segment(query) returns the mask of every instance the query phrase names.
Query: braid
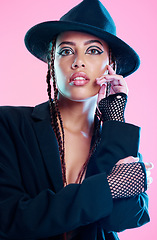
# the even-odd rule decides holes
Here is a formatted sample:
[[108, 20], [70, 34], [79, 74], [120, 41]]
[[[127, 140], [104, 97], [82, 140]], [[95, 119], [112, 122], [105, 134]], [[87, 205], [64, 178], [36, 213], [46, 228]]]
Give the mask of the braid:
[[[62, 171], [63, 181], [64, 185], [67, 185], [66, 178], [66, 174], [65, 159], [64, 140], [64, 131], [63, 124], [60, 113], [58, 107], [58, 101], [57, 97], [58, 93], [56, 86], [56, 81], [54, 67], [54, 55], [55, 39], [52, 44], [51, 59], [51, 63], [49, 66], [48, 72], [47, 75], [47, 86], [48, 84], [47, 90], [49, 98], [50, 111], [51, 121], [52, 127], [55, 133], [58, 143], [59, 150], [61, 161]], [[53, 80], [54, 98], [53, 102], [52, 100], [51, 93], [51, 86], [50, 81], [51, 77]], [[60, 130], [59, 125], [61, 128], [61, 132], [60, 134]], [[58, 122], [59, 119], [59, 124]]]
[[97, 113], [95, 113], [95, 126], [94, 141], [93, 146], [91, 148], [87, 159], [83, 165], [77, 178], [76, 182], [81, 183], [86, 170], [90, 159], [91, 157], [94, 153], [97, 148], [98, 144], [100, 143], [101, 137], [100, 133], [100, 129], [102, 122], [102, 118], [99, 116], [98, 118]]
[[47, 74], [46, 80], [47, 84], [47, 91], [49, 99], [50, 112], [51, 120], [52, 123], [52, 117], [53, 113], [52, 115], [53, 110], [51, 102], [52, 102], [51, 93], [51, 87], [50, 80], [51, 78], [50, 73], [50, 69], [48, 69]]

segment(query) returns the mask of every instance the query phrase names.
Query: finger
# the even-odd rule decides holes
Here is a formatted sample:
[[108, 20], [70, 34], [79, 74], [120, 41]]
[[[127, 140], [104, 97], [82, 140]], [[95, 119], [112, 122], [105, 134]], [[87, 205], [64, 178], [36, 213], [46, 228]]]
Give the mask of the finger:
[[101, 85], [105, 83], [112, 83], [110, 84], [114, 87], [115, 86], [121, 86], [127, 88], [126, 82], [122, 79], [121, 78], [120, 76], [114, 75], [103, 75], [105, 76], [101, 76], [101, 77], [96, 79], [96, 83], [99, 85]]
[[111, 75], [104, 75], [99, 78], [96, 79], [96, 83], [99, 85], [103, 85], [102, 84], [110, 82], [111, 84], [111, 90], [113, 89], [112, 93], [110, 92], [112, 94], [122, 92], [128, 95], [128, 88], [126, 82], [123, 77], [124, 76], [113, 74]]
[[114, 74], [110, 75], [109, 74], [105, 74], [105, 75], [100, 76], [102, 77], [96, 78], [96, 82], [99, 82], [103, 80], [107, 82], [111, 82], [111, 80], [114, 85], [115, 85], [119, 84], [124, 85], [126, 84], [125, 79], [124, 81], [123, 76]]
[[145, 164], [144, 162], [146, 170], [150, 170], [154, 168], [154, 167], [153, 163], [149, 162], [146, 162]]
[[127, 96], [128, 94], [128, 89], [126, 87], [122, 86], [112, 86], [111, 84], [111, 88], [113, 91], [113, 95], [114, 93], [118, 93], [122, 92], [126, 94]]
[[134, 157], [130, 156], [128, 157], [120, 160], [115, 164], [119, 164], [117, 165], [121, 164], [130, 163], [139, 162], [139, 158], [138, 157]]
[[106, 81], [106, 76], [108, 75], [103, 75], [100, 77], [96, 78], [96, 82], [99, 83], [101, 81]]
[[[111, 82], [111, 88], [113, 91], [113, 93], [117, 93], [122, 92], [126, 94], [127, 96], [128, 94], [128, 88], [126, 82], [123, 78], [124, 77], [119, 76], [115, 78], [115, 75], [114, 78]], [[107, 83], [107, 80], [106, 81]]]
[[147, 170], [149, 171], [146, 171], [147, 178], [150, 177], [151, 173], [151, 171]]
[[107, 67], [109, 74], [115, 74], [115, 72], [111, 66], [112, 65], [107, 65]]
[[116, 75], [108, 75], [104, 76], [104, 79], [101, 78], [99, 81], [100, 83], [102, 80], [106, 82], [106, 83], [110, 82], [112, 87], [112, 88], [117, 87], [121, 87], [125, 89], [125, 93], [128, 93], [128, 89], [126, 81], [124, 80], [122, 76]]
[[108, 81], [113, 83], [111, 84], [114, 85], [126, 85], [126, 83], [124, 79], [121, 75], [111, 74], [113, 75], [104, 75], [104, 77], [106, 80], [107, 83]]
[[96, 79], [96, 83], [101, 86], [102, 84], [106, 84], [106, 80], [105, 77], [100, 78], [102, 79]]
[[153, 178], [152, 177], [148, 177], [147, 180], [147, 185], [149, 185], [153, 182]]
[[106, 93], [106, 84], [103, 84], [100, 89], [98, 94], [98, 98], [97, 102], [99, 103], [101, 99], [103, 99], [105, 97]]

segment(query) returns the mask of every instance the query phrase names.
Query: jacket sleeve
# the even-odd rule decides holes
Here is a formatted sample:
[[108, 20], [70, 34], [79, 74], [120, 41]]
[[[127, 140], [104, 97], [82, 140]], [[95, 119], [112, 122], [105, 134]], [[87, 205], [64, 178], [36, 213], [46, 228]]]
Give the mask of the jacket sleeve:
[[116, 163], [121, 159], [125, 158], [129, 156], [137, 157], [139, 155], [138, 151], [139, 147], [140, 129], [139, 127], [134, 125], [122, 122], [116, 121], [107, 121], [103, 123], [103, 125], [101, 135], [101, 140], [98, 146], [96, 151], [91, 158], [88, 167], [86, 175], [87, 177], [96, 174], [100, 173], [105, 171], [108, 174]]
[[108, 173], [119, 160], [125, 158], [129, 156], [137, 157], [138, 155], [139, 146], [140, 132], [140, 128], [137, 126], [127, 123], [116, 121], [105, 121], [103, 125], [100, 144], [98, 148], [97, 161], [99, 168], [99, 173], [103, 168]]
[[[130, 156], [138, 157], [139, 153], [138, 152], [139, 146], [140, 128], [131, 124], [115, 121], [109, 121], [104, 123], [102, 131], [102, 136], [101, 140], [96, 157], [97, 157], [96, 162], [90, 164], [95, 164], [95, 169], [97, 169], [97, 173], [105, 171], [108, 174], [117, 161], [121, 159]], [[114, 231], [118, 231], [116, 232], [122, 231], [126, 229], [138, 227], [150, 221], [148, 210], [148, 197], [146, 193], [143, 193], [134, 197], [115, 200], [113, 202], [113, 209], [111, 214], [102, 220], [101, 219], [100, 224], [107, 232]]]
[[[107, 216], [112, 212], [113, 203], [105, 172], [85, 179], [82, 184], [70, 184], [56, 193], [50, 188], [42, 191], [34, 197], [30, 196], [30, 195], [25, 188], [23, 182], [23, 178], [20, 171], [21, 165], [20, 160], [18, 157], [18, 147], [20, 147], [20, 140], [19, 142], [19, 146], [15, 145], [15, 144], [11, 129], [14, 125], [14, 132], [21, 131], [17, 126], [14, 116], [12, 114], [12, 125], [9, 120], [1, 114], [0, 121], [0, 239], [14, 239], [18, 240], [25, 239], [39, 239], [61, 234], [87, 224], [95, 222]], [[28, 174], [28, 181], [32, 170], [31, 168]]]
[[100, 221], [99, 222], [100, 225], [105, 231], [110, 232], [114, 231], [115, 232], [119, 232], [123, 231], [127, 229], [136, 228], [141, 226], [149, 222], [150, 220], [148, 210], [148, 197], [146, 193], [143, 193], [139, 195], [138, 196], [124, 199], [118, 199], [113, 201], [113, 209], [111, 214], [105, 218]]

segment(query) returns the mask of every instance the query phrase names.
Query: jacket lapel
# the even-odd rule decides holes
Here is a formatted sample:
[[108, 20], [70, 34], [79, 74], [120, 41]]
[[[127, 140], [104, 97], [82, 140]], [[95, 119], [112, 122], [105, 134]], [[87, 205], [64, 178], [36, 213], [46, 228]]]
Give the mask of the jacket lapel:
[[41, 152], [42, 155], [47, 169], [48, 174], [53, 186], [55, 192], [58, 192], [62, 187], [63, 189], [62, 173], [61, 169], [60, 158], [58, 148], [58, 144], [53, 130], [52, 130], [49, 111], [49, 106], [48, 102], [38, 105], [34, 108], [32, 115], [34, 127], [39, 144]]

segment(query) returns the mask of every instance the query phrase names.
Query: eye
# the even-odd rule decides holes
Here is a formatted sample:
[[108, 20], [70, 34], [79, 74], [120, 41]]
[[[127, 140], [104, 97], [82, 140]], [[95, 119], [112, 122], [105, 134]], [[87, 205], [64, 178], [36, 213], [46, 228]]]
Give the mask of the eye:
[[97, 46], [91, 46], [93, 47], [89, 47], [86, 51], [86, 54], [95, 55], [99, 55], [103, 53], [103, 50]]
[[59, 55], [64, 56], [68, 56], [74, 54], [74, 53], [73, 49], [69, 48], [63, 48], [58, 52], [57, 52]]

